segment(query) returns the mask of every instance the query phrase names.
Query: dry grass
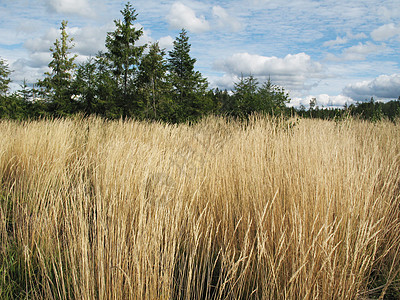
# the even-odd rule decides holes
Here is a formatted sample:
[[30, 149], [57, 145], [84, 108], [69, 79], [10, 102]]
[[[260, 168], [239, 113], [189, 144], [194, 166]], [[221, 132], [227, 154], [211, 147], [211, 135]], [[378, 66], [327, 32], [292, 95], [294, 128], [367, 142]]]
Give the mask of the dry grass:
[[388, 122], [372, 123], [349, 120], [340, 123], [312, 120], [297, 120], [294, 127], [287, 121], [255, 118], [246, 125], [220, 118], [209, 118], [193, 126], [124, 121], [111, 122], [93, 118], [19, 123], [0, 121], [0, 250], [3, 257], [0, 261], [0, 296], [57, 299], [361, 299], [369, 297], [400, 297], [400, 127]]

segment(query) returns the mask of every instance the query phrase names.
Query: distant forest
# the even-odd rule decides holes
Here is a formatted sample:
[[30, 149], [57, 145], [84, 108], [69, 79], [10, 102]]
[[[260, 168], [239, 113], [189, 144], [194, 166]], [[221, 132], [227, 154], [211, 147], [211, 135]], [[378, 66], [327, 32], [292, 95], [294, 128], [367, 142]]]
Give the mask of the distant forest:
[[175, 40], [171, 52], [160, 48], [158, 43], [140, 46], [136, 44], [143, 34], [143, 29], [137, 29], [133, 26], [138, 16], [129, 1], [121, 11], [122, 19], [114, 21], [116, 27], [114, 32], [108, 32], [105, 43], [107, 51], [99, 53], [82, 64], [77, 65], [71, 51], [74, 47], [73, 40], [67, 33], [68, 21], [62, 21], [60, 29], [61, 35], [50, 49], [52, 57], [49, 67], [51, 71], [44, 74], [44, 79], [37, 82], [34, 87], [28, 87], [25, 82], [17, 92], [9, 93], [9, 89], [11, 71], [5, 61], [0, 58], [0, 118], [23, 120], [47, 117], [65, 117], [80, 113], [84, 115], [97, 115], [108, 119], [129, 118], [163, 121], [172, 123], [193, 122], [208, 114], [222, 115], [245, 119], [253, 113], [258, 113], [279, 116], [287, 116], [298, 115], [302, 117], [336, 119], [348, 116], [356, 116], [373, 121], [388, 117], [391, 121], [400, 116], [400, 99], [383, 103], [372, 100], [347, 106], [342, 109], [318, 107], [315, 99], [311, 99], [309, 110], [302, 106], [298, 109], [286, 107], [290, 100], [288, 93], [282, 88], [269, 81], [261, 83], [253, 76], [242, 76], [231, 91], [208, 88], [208, 81], [195, 68], [196, 59], [191, 57], [190, 52], [191, 47], [187, 32], [183, 29]]

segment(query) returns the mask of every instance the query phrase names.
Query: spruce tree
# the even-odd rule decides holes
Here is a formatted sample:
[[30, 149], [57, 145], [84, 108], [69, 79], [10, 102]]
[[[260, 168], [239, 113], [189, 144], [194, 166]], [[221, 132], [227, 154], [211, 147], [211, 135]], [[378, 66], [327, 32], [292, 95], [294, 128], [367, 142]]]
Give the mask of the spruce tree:
[[75, 106], [72, 99], [72, 92], [71, 85], [74, 71], [76, 67], [74, 61], [77, 55], [71, 55], [70, 51], [74, 46], [72, 43], [73, 39], [69, 37], [66, 31], [68, 21], [62, 21], [60, 29], [61, 31], [61, 35], [60, 40], [56, 39], [54, 46], [50, 48], [53, 60], [48, 65], [51, 70], [51, 72], [44, 73], [47, 77], [37, 83], [38, 85], [43, 88], [42, 93], [49, 103], [51, 112], [61, 116], [75, 112]]
[[265, 112], [274, 115], [279, 115], [285, 113], [286, 104], [290, 102], [289, 94], [281, 87], [273, 84], [269, 77], [268, 81], [264, 82], [262, 86], [258, 90], [258, 96], [259, 100], [258, 105], [258, 111]]
[[115, 93], [118, 89], [118, 87], [113, 77], [109, 61], [103, 52], [99, 52], [95, 58], [90, 58], [78, 67], [73, 86], [75, 92], [79, 99], [80, 108], [86, 115], [95, 114], [110, 118], [119, 118], [122, 114], [122, 108], [118, 107], [114, 97]]
[[149, 51], [143, 58], [140, 64], [137, 80], [137, 84], [140, 96], [144, 99], [146, 107], [145, 110], [145, 117], [156, 119], [160, 117], [160, 113], [159, 108], [163, 103], [165, 99], [168, 84], [166, 81], [166, 76], [167, 68], [165, 56], [165, 50], [160, 48], [158, 43], [155, 43], [150, 46]]
[[232, 114], [236, 116], [244, 117], [249, 115], [257, 110], [257, 90], [258, 82], [256, 78], [251, 75], [249, 77], [245, 77], [244, 78], [242, 74], [240, 81], [234, 84], [233, 98], [234, 102]]
[[172, 90], [176, 103], [177, 110], [176, 113], [176, 121], [181, 121], [192, 120], [197, 118], [208, 111], [212, 105], [211, 101], [206, 96], [206, 91], [208, 84], [205, 78], [203, 78], [200, 72], [195, 71], [194, 67], [196, 60], [195, 58], [191, 58], [190, 53], [191, 46], [189, 43], [189, 38], [185, 29], [182, 30], [174, 42], [174, 47], [169, 53], [168, 66], [169, 74], [169, 80], [172, 86]]
[[11, 81], [9, 77], [9, 76], [11, 72], [7, 63], [1, 58], [0, 59], [0, 97], [1, 95], [5, 96], [9, 89], [9, 84]]
[[83, 111], [88, 115], [95, 113], [96, 104], [97, 100], [96, 89], [97, 79], [96, 68], [96, 64], [93, 58], [89, 58], [86, 62], [80, 65], [77, 70], [76, 75], [74, 82], [74, 89], [76, 93], [80, 96], [80, 102], [82, 106]]
[[125, 7], [121, 12], [124, 20], [114, 20], [116, 28], [114, 32], [108, 32], [106, 40], [106, 46], [108, 50], [107, 57], [110, 60], [114, 74], [122, 93], [122, 98], [117, 100], [117, 103], [122, 109], [125, 116], [133, 109], [137, 109], [141, 105], [138, 103], [132, 103], [133, 92], [130, 89], [130, 85], [136, 72], [143, 52], [146, 46], [136, 46], [136, 44], [143, 34], [143, 29], [136, 29], [134, 26], [137, 16], [136, 11], [128, 1]]

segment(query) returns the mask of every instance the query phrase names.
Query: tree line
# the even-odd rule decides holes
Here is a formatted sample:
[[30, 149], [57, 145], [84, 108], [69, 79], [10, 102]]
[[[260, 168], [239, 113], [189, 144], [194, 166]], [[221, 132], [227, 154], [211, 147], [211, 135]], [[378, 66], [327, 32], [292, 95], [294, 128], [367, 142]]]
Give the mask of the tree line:
[[343, 108], [329, 108], [319, 107], [315, 98], [311, 99], [309, 108], [307, 109], [302, 105], [297, 109], [292, 108], [290, 112], [304, 118], [314, 118], [334, 120], [340, 120], [349, 117], [353, 117], [364, 120], [368, 120], [373, 122], [382, 120], [383, 119], [387, 119], [391, 121], [395, 121], [400, 118], [400, 96], [398, 99], [389, 101], [385, 103], [376, 101], [372, 96], [369, 101], [367, 100], [349, 105], [346, 104]]
[[[149, 45], [137, 45], [143, 34], [143, 29], [137, 29], [134, 25], [138, 15], [129, 1], [121, 11], [122, 20], [114, 20], [115, 30], [107, 33], [105, 42], [106, 52], [101, 52], [79, 65], [75, 64], [76, 56], [70, 53], [74, 46], [73, 40], [67, 33], [68, 21], [62, 21], [60, 29], [61, 34], [50, 49], [52, 57], [49, 67], [50, 71], [44, 74], [44, 79], [40, 80], [31, 89], [25, 82], [17, 92], [9, 93], [10, 76], [11, 71], [5, 61], [0, 58], [0, 118], [21, 119], [47, 117], [51, 116], [64, 117], [79, 113], [86, 115], [97, 115], [111, 119], [133, 117], [138, 119], [157, 120], [174, 123], [194, 121], [208, 114], [224, 115], [239, 118], [245, 118], [254, 113], [263, 113], [273, 115], [291, 115], [296, 114], [306, 117], [335, 118], [344, 114], [349, 110], [329, 110], [316, 108], [310, 105], [310, 110], [289, 108], [285, 105], [290, 102], [289, 94], [282, 87], [272, 84], [271, 80], [260, 84], [254, 76], [242, 76], [231, 91], [215, 89], [209, 89], [207, 80], [200, 72], [195, 70], [196, 59], [190, 55], [191, 47], [187, 31], [183, 28], [175, 40], [171, 51], [162, 50], [157, 42]], [[365, 115], [365, 110], [372, 110], [363, 104], [351, 107], [351, 113]], [[381, 113], [373, 112], [373, 116], [378, 117], [385, 114], [386, 108], [380, 108]], [[390, 112], [400, 112], [396, 101], [396, 108], [391, 108]], [[374, 103], [374, 109], [379, 110], [380, 104]]]
[[72, 55], [73, 41], [67, 33], [67, 21], [62, 21], [60, 29], [61, 35], [50, 49], [52, 56], [49, 66], [50, 72], [45, 73], [44, 79], [38, 81], [34, 88], [28, 88], [25, 82], [19, 91], [9, 94], [10, 72], [8, 65], [1, 59], [1, 67], [1, 92], [0, 117], [18, 119], [48, 116], [62, 117], [80, 113], [87, 115], [95, 114], [109, 119], [131, 117], [140, 119], [159, 120], [174, 123], [193, 121], [207, 114], [224, 114], [239, 117], [245, 117], [254, 112], [280, 113], [284, 111], [289, 100], [288, 94], [283, 90], [269, 81], [259, 87], [256, 79], [251, 76], [241, 78], [232, 92], [209, 89], [207, 80], [195, 68], [196, 59], [190, 55], [191, 46], [187, 32], [183, 29], [173, 43], [173, 49], [167, 53], [165, 49], [161, 49], [158, 43], [147, 45], [138, 45], [138, 41], [143, 34], [143, 29], [137, 29], [134, 24], [138, 16], [129, 1], [121, 12], [123, 20], [115, 20], [115, 30], [107, 34], [105, 45], [107, 50], [98, 54], [79, 65], [75, 64], [76, 55]]

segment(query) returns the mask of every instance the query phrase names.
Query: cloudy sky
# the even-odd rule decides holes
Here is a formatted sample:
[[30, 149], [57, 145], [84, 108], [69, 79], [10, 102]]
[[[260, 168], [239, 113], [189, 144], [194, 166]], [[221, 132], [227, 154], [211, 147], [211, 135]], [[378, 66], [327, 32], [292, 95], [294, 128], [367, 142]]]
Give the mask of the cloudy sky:
[[[316, 97], [319, 106], [336, 106], [372, 98], [386, 100], [400, 97], [400, 9], [399, 0], [267, 0], [195, 1], [191, 0], [169, 1], [137, 0], [131, 1], [138, 14], [137, 26], [143, 27], [145, 33], [140, 43], [159, 41], [161, 46], [170, 51], [173, 41], [183, 27], [188, 31], [192, 48], [191, 55], [197, 59], [196, 68], [210, 81], [210, 86], [230, 90], [241, 75], [253, 74], [261, 83], [270, 77], [273, 83], [281, 85], [290, 93], [293, 105], [308, 104], [311, 97]], [[82, 62], [104, 48], [106, 33], [114, 29], [113, 19], [121, 19], [120, 11], [127, 1], [99, 0], [0, 0], [0, 57], [6, 60], [13, 71], [12, 77], [15, 88], [25, 79], [32, 84], [42, 77], [51, 58], [49, 49], [60, 34], [59, 29], [62, 20], [68, 20], [68, 32], [75, 40], [74, 52], [79, 55], [78, 62]]]

